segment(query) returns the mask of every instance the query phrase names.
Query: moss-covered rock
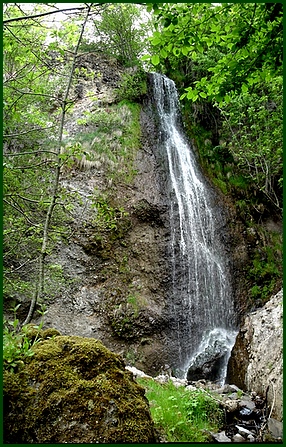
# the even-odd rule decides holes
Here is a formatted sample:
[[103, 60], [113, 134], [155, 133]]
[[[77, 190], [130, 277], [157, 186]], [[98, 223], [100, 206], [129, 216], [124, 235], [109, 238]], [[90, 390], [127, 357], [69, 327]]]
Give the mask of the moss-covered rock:
[[98, 340], [72, 336], [55, 336], [55, 338], [44, 340], [33, 347], [35, 355], [29, 359], [21, 370], [15, 373], [4, 371], [4, 443], [13, 443], [144, 443], [157, 442], [147, 400], [144, 395], [144, 389], [134, 381], [132, 374], [126, 370], [122, 358], [108, 350]]

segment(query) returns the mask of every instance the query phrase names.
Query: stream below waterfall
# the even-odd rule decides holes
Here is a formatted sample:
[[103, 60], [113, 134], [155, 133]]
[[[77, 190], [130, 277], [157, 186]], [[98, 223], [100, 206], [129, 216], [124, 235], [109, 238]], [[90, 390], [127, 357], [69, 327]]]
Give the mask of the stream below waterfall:
[[227, 369], [227, 365], [237, 332], [237, 328], [231, 279], [231, 260], [226, 245], [226, 227], [222, 205], [216, 192], [202, 174], [193, 149], [184, 132], [175, 83], [162, 74], [150, 73], [149, 80], [153, 111], [156, 121], [158, 136], [158, 143], [156, 149], [157, 162], [166, 169], [164, 192], [167, 196], [169, 212], [170, 230], [169, 256], [171, 265], [171, 278], [169, 290], [169, 309], [174, 350], [171, 365], [177, 376], [195, 380], [204, 377], [219, 383], [224, 383]]

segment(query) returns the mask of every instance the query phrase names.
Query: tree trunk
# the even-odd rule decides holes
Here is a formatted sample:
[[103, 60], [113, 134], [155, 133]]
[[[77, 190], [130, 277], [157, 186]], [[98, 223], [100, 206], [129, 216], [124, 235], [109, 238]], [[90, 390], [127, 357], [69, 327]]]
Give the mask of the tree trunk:
[[38, 280], [33, 298], [31, 302], [28, 314], [23, 324], [23, 326], [29, 323], [33, 316], [36, 304], [43, 295], [45, 267], [45, 260], [49, 235], [49, 228], [54, 209], [57, 203], [59, 184], [61, 164], [60, 153], [62, 144], [64, 123], [65, 123], [65, 117], [68, 103], [68, 99], [71, 87], [79, 48], [91, 8], [91, 3], [87, 7], [87, 12], [82, 27], [75, 51], [71, 70], [65, 94], [62, 103], [62, 112], [59, 133], [56, 152], [57, 158], [57, 165], [55, 175], [53, 191], [50, 204], [46, 215], [43, 232], [43, 237], [41, 250], [39, 260], [39, 265]]

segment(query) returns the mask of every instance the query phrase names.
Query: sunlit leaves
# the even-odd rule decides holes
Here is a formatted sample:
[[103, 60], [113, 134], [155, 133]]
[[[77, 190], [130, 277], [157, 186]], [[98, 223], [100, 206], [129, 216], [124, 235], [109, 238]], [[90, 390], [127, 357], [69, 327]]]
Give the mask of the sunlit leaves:
[[160, 62], [160, 57], [158, 55], [154, 55], [153, 57], [152, 55], [151, 61], [154, 66], [158, 65]]
[[153, 37], [151, 41], [152, 45], [156, 46], [157, 45], [161, 43], [161, 39], [160, 35], [158, 36]]
[[168, 54], [166, 50], [163, 48], [160, 50], [160, 55], [162, 58], [166, 58]]
[[[193, 101], [206, 95], [210, 100], [218, 100], [233, 91], [245, 93], [250, 86], [262, 81], [269, 82], [281, 65], [283, 40], [282, 31], [282, 14], [279, 6], [274, 10], [273, 5], [257, 4], [214, 4], [194, 3], [190, 4], [182, 3], [172, 4], [165, 3], [152, 5], [156, 12], [157, 30], [151, 39], [154, 52], [161, 60], [175, 57], [179, 59], [187, 58], [199, 64], [202, 57], [208, 57], [208, 53], [213, 53], [214, 48], [218, 49], [215, 65], [208, 67], [209, 75], [206, 79], [213, 89], [205, 89], [203, 84], [196, 84], [196, 90], [201, 91], [203, 95], [191, 93], [187, 88], [185, 96]], [[156, 65], [160, 64], [155, 57]]]
[[199, 93], [197, 89], [193, 89], [189, 88], [185, 90], [187, 90], [187, 99], [189, 99], [193, 101], [196, 101], [198, 98], [198, 93]]
[[248, 90], [248, 86], [246, 84], [242, 84], [241, 88], [242, 92], [242, 93], [246, 93]]
[[254, 189], [265, 195], [276, 207], [280, 207], [282, 175], [282, 91], [280, 81], [282, 77], [282, 50], [283, 46], [282, 23], [282, 4], [228, 3], [215, 4], [199, 3], [164, 3], [155, 5], [157, 30], [151, 39], [153, 52], [152, 57], [156, 67], [166, 68], [168, 76], [176, 78], [181, 89], [180, 100], [198, 102], [198, 109], [207, 103], [219, 108], [223, 126], [222, 136], [235, 161], [241, 175], [254, 185]]
[[[4, 137], [4, 236], [5, 294], [11, 299], [31, 299], [35, 292], [36, 278], [39, 257], [49, 253], [66, 223], [67, 217], [63, 210], [67, 198], [55, 186], [54, 168], [66, 160], [55, 159], [55, 140], [58, 136], [59, 118], [51, 113], [50, 108], [58, 98], [61, 89], [65, 89], [70, 65], [70, 52], [63, 65], [63, 55], [67, 56], [67, 49], [72, 53], [74, 42], [78, 39], [77, 26], [71, 19], [65, 28], [63, 24], [54, 34], [57, 40], [57, 46], [54, 41], [49, 43], [52, 33], [45, 21], [26, 19], [22, 21], [4, 23], [4, 118], [5, 122]], [[7, 3], [4, 13], [4, 18], [23, 16], [24, 12], [17, 6]], [[33, 14], [40, 9], [45, 10], [52, 5], [29, 4], [29, 13]], [[51, 233], [49, 245], [43, 248], [43, 242], [49, 229]], [[62, 202], [48, 215], [51, 203]], [[30, 288], [22, 288], [28, 278]], [[56, 109], [61, 102], [57, 100]], [[48, 222], [45, 216], [49, 216]]]
[[227, 95], [221, 103], [221, 110], [224, 118], [223, 131], [223, 137], [229, 141], [229, 147], [236, 160], [237, 165], [245, 178], [253, 182], [255, 188], [264, 194], [268, 200], [272, 202], [278, 209], [281, 205], [282, 165], [283, 130], [282, 109], [282, 86], [281, 81], [282, 77], [280, 76], [274, 78], [272, 83], [267, 86], [261, 82], [254, 91], [250, 92], [245, 84], [241, 95]]
[[186, 56], [189, 54], [191, 48], [188, 46], [186, 46], [182, 48], [182, 53], [185, 57]]

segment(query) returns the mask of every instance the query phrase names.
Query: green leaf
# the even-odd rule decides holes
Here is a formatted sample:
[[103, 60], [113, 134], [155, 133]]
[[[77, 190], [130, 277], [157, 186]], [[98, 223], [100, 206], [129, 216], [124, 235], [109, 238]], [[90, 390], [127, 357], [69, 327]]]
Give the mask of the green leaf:
[[186, 46], [182, 48], [182, 53], [185, 57], [186, 56], [188, 55], [190, 51], [190, 47], [188, 46]]
[[151, 59], [151, 56], [149, 55], [145, 55], [141, 57], [141, 59], [142, 61], [146, 61]]
[[248, 90], [248, 86], [246, 84], [242, 84], [242, 87], [241, 88], [243, 93], [246, 93]]
[[250, 76], [247, 80], [248, 83], [251, 87], [255, 82], [255, 80], [251, 77]]
[[160, 59], [158, 55], [154, 55], [153, 57], [152, 55], [151, 61], [154, 66], [156, 66], [160, 63]]
[[211, 22], [210, 29], [212, 32], [220, 32], [220, 28], [218, 24], [212, 23]]
[[208, 95], [204, 92], [199, 92], [199, 94], [202, 98], [206, 98], [207, 96]]
[[166, 50], [163, 48], [160, 50], [160, 56], [164, 58], [166, 58], [168, 54]]
[[161, 42], [161, 37], [156, 37], [151, 40], [151, 44], [154, 46], [159, 45]]
[[190, 99], [194, 101], [198, 98], [198, 91], [195, 89], [189, 89], [187, 95], [187, 99]]
[[153, 10], [154, 14], [158, 14], [159, 12], [158, 4], [154, 3], [156, 4], [153, 4]]
[[180, 49], [176, 47], [174, 47], [172, 51], [173, 51], [173, 53], [177, 58], [180, 54]]

